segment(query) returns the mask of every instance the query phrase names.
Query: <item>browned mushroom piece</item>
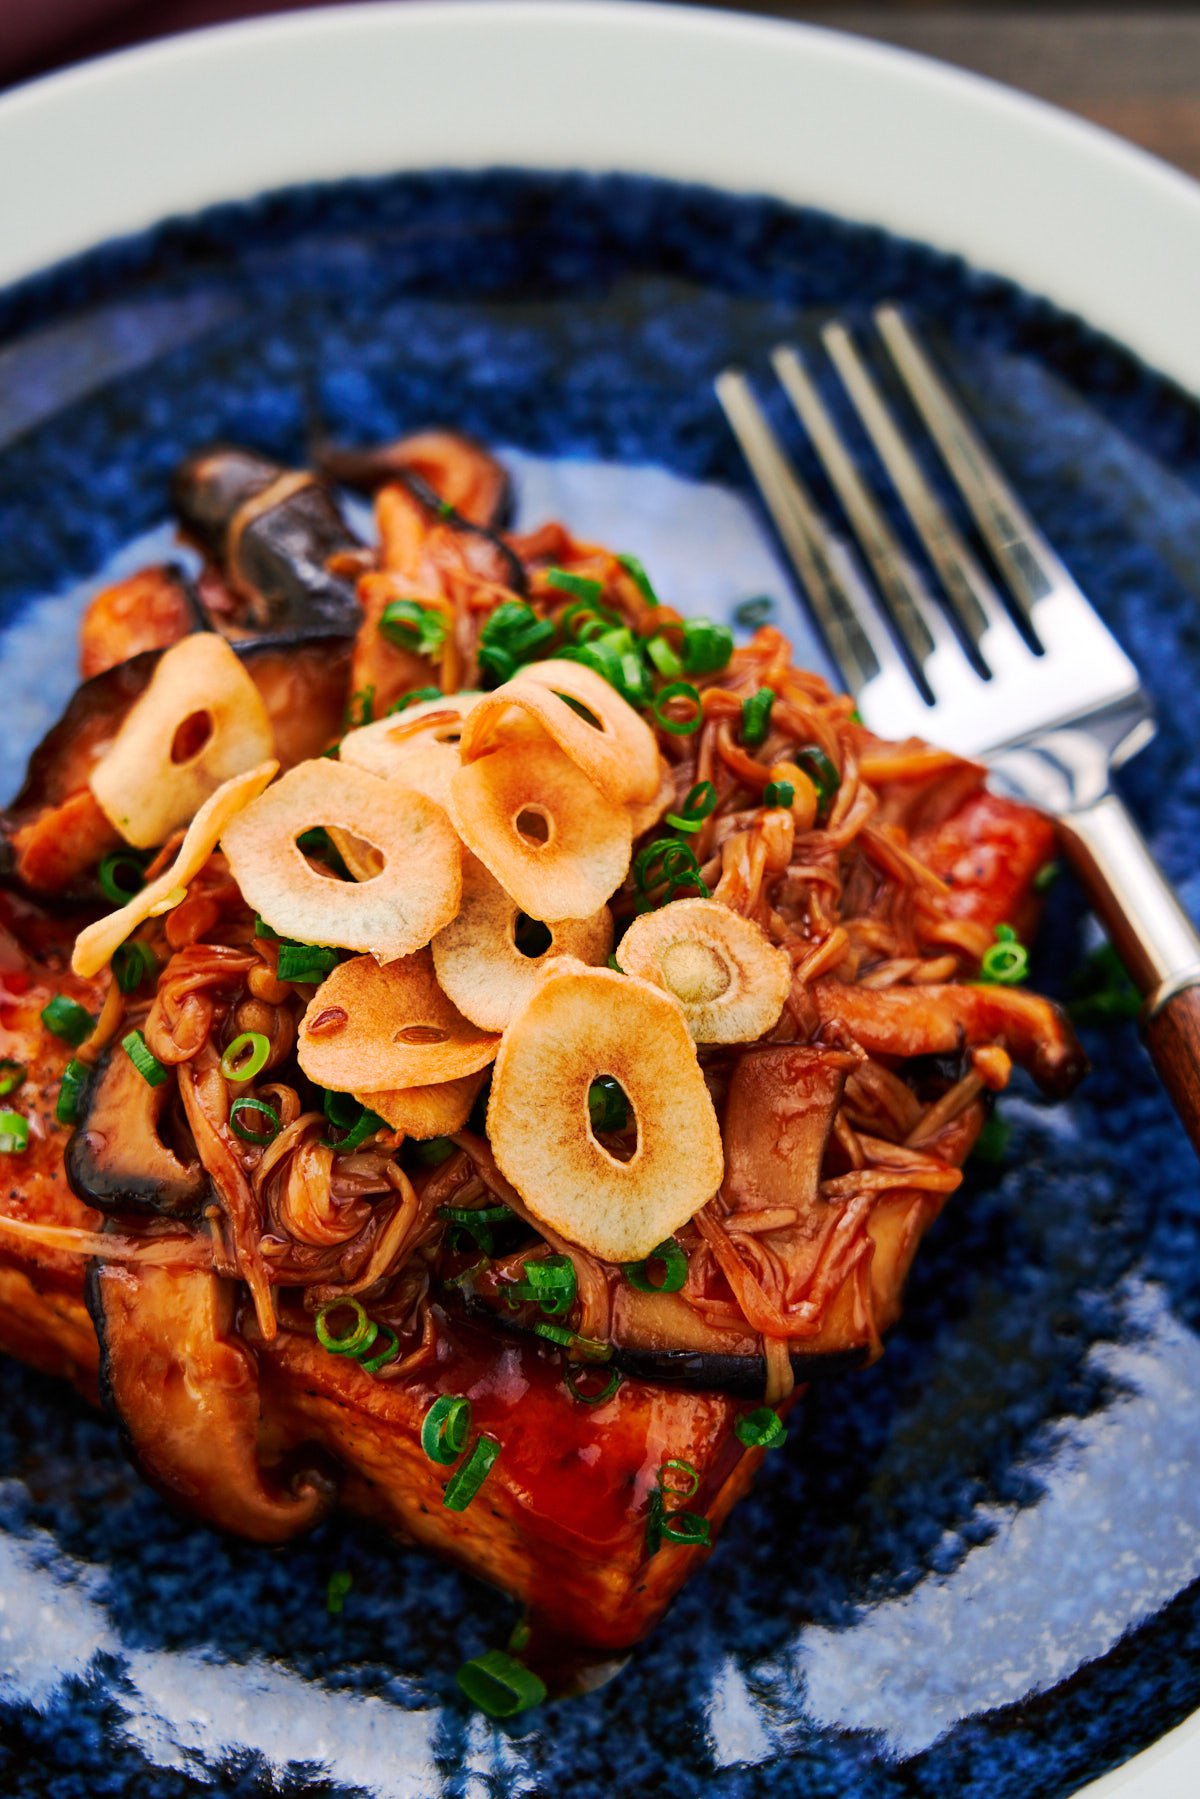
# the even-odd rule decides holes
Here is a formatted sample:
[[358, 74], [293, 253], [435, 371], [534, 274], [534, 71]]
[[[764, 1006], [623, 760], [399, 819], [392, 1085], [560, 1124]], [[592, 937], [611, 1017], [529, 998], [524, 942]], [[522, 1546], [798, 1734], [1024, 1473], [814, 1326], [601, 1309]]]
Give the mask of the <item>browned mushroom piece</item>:
[[151, 1085], [142, 1076], [119, 1043], [104, 1054], [90, 1079], [81, 1116], [66, 1150], [65, 1165], [70, 1188], [82, 1202], [110, 1215], [158, 1213], [175, 1218], [196, 1219], [209, 1193], [209, 1181], [194, 1153], [183, 1158], [163, 1134], [169, 1128], [168, 1108], [174, 1094], [174, 1084]]

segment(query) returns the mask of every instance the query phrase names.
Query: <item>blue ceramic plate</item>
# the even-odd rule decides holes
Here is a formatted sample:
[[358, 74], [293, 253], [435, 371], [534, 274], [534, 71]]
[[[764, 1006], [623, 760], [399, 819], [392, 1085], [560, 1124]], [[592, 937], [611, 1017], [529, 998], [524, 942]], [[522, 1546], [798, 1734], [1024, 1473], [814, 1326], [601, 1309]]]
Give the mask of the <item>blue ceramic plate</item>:
[[[811, 1392], [790, 1438], [656, 1634], [602, 1689], [498, 1728], [466, 1708], [453, 1679], [461, 1661], [506, 1638], [512, 1605], [472, 1581], [342, 1519], [276, 1554], [224, 1541], [178, 1520], [126, 1467], [110, 1424], [46, 1381], [7, 1364], [0, 1408], [0, 1786], [7, 1795], [371, 1794], [390, 1799], [505, 1795], [1040, 1799], [1067, 1793], [1158, 1737], [1200, 1702], [1200, 1247], [1195, 1164], [1128, 1023], [1083, 1027], [1095, 1072], [1072, 1107], [1046, 1111], [1023, 1085], [1002, 1103], [1010, 1138], [1002, 1162], [974, 1171], [924, 1246], [883, 1363]], [[73, 621], [97, 583], [162, 551], [168, 472], [194, 444], [222, 436], [298, 461], [313, 430], [361, 442], [444, 421], [509, 449], [524, 522], [558, 512], [580, 531], [636, 552], [676, 605], [724, 613], [763, 593], [803, 653], [819, 657], [710, 394], [713, 374], [732, 359], [764, 372], [767, 349], [833, 308], [856, 317], [879, 298], [899, 298], [923, 321], [1030, 506], [1140, 666], [1160, 708], [1160, 737], [1128, 773], [1128, 796], [1193, 908], [1200, 787], [1190, 733], [1200, 672], [1200, 414], [1184, 395], [1050, 305], [922, 246], [787, 205], [633, 178], [507, 173], [409, 176], [292, 191], [211, 212], [86, 256], [0, 296], [0, 588], [3, 779], [14, 788], [23, 757], [73, 685]], [[1097, 938], [1067, 879], [1053, 890], [1035, 980], [1065, 996]], [[341, 1615], [326, 1611], [327, 1582], [339, 1570], [354, 1578]]]

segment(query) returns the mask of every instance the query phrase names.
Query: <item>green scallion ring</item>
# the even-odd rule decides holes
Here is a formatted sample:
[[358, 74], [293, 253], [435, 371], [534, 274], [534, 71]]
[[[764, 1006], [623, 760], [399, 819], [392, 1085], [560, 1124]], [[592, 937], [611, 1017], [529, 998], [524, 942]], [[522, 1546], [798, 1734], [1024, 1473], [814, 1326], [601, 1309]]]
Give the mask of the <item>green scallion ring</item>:
[[612, 1132], [622, 1130], [628, 1121], [628, 1100], [623, 1090], [613, 1077], [601, 1076], [590, 1084], [588, 1092], [588, 1110], [592, 1130]]
[[789, 781], [771, 782], [765, 785], [762, 802], [764, 807], [790, 809], [793, 805], [795, 794], [794, 785]]
[[438, 1166], [455, 1153], [457, 1146], [452, 1139], [445, 1137], [436, 1137], [412, 1145], [412, 1152], [418, 1162], [424, 1166]]
[[667, 680], [675, 680], [680, 678], [684, 672], [682, 660], [666, 638], [660, 634], [648, 639], [644, 647], [646, 655], [661, 677]]
[[[685, 1284], [688, 1272], [688, 1258], [678, 1242], [672, 1237], [660, 1244], [640, 1262], [624, 1265], [623, 1270], [628, 1281], [637, 1291], [671, 1293], [679, 1291]], [[662, 1263], [663, 1277], [660, 1283], [650, 1279], [650, 1268], [655, 1263]]]
[[534, 1333], [560, 1347], [566, 1348], [571, 1345], [575, 1334], [566, 1327], [557, 1325], [551, 1322], [538, 1321], [533, 1326]]
[[434, 685], [406, 691], [388, 709], [387, 716], [393, 716], [403, 711], [412, 703], [443, 698], [442, 690]]
[[66, 996], [60, 994], [54, 996], [41, 1012], [41, 1019], [47, 1030], [74, 1048], [79, 1047], [91, 1033], [94, 1027], [93, 1017], [84, 1007]]
[[[662, 688], [654, 700], [652, 711], [655, 722], [663, 729], [674, 735], [689, 735], [698, 730], [703, 722], [703, 708], [700, 694], [692, 684], [684, 681], [675, 681]], [[693, 705], [694, 711], [685, 721], [666, 716], [663, 709], [666, 704], [679, 699], [685, 699]]]
[[636, 887], [643, 892], [667, 879], [678, 878], [684, 872], [699, 872], [699, 863], [690, 845], [676, 838], [659, 838], [642, 848], [634, 860], [632, 866]]
[[10, 1111], [1, 1111], [0, 1116], [0, 1152], [5, 1154], [22, 1153], [27, 1149], [29, 1140], [29, 1122], [23, 1115]]
[[[123, 906], [144, 887], [144, 860], [131, 850], [119, 850], [106, 855], [100, 863], [97, 872], [99, 884], [104, 894], [114, 905]], [[122, 874], [128, 875], [128, 879], [121, 879]]]
[[501, 1445], [491, 1438], [480, 1436], [476, 1441], [467, 1459], [446, 1484], [443, 1499], [443, 1506], [453, 1511], [464, 1511], [472, 1502], [501, 1452]]
[[614, 1369], [610, 1370], [602, 1387], [594, 1392], [580, 1391], [579, 1380], [594, 1370], [569, 1363], [563, 1369], [564, 1384], [573, 1399], [586, 1406], [593, 1407], [605, 1403], [612, 1398], [622, 1383], [622, 1376]]
[[339, 960], [338, 951], [329, 948], [283, 941], [280, 945], [277, 966], [277, 978], [282, 981], [319, 984], [332, 970]]
[[499, 1720], [508, 1719], [541, 1703], [546, 1697], [547, 1689], [539, 1677], [505, 1651], [490, 1650], [464, 1664], [457, 1673], [457, 1682], [464, 1695], [486, 1715]]
[[728, 627], [703, 618], [688, 618], [682, 622], [683, 661], [685, 673], [705, 675], [727, 666], [733, 651], [733, 636]]
[[440, 1465], [450, 1466], [459, 1458], [466, 1446], [471, 1428], [472, 1409], [470, 1400], [458, 1395], [442, 1395], [432, 1403], [423, 1420], [421, 1431], [421, 1446], [428, 1459]]
[[788, 1433], [777, 1414], [770, 1406], [764, 1406], [737, 1419], [734, 1427], [737, 1438], [745, 1447], [753, 1449], [768, 1449], [781, 1446], [787, 1439]]
[[354, 1123], [345, 1136], [339, 1139], [324, 1138], [320, 1140], [323, 1147], [331, 1148], [340, 1154], [349, 1154], [354, 1152], [379, 1130], [386, 1127], [386, 1121], [367, 1107], [362, 1106]]
[[835, 764], [820, 746], [812, 744], [801, 747], [794, 751], [791, 758], [808, 776], [817, 790], [820, 815], [826, 813], [841, 784], [841, 777]]
[[695, 893], [704, 898], [710, 898], [711, 894], [707, 884], [698, 871], [687, 871], [669, 884], [665, 898], [667, 902], [673, 901], [681, 890]]
[[220, 1071], [225, 1079], [236, 1084], [243, 1085], [250, 1081], [265, 1067], [271, 1052], [271, 1043], [267, 1036], [258, 1032], [248, 1031], [240, 1034], [229, 1044], [221, 1058]]
[[2, 1058], [0, 1062], [0, 1097], [6, 1097], [19, 1089], [26, 1079], [27, 1070], [24, 1065], [11, 1058]]
[[679, 813], [668, 813], [665, 820], [676, 829], [691, 833], [698, 831], [703, 823], [714, 811], [718, 802], [716, 790], [712, 782], [705, 780], [694, 785], [687, 794]]
[[685, 1546], [705, 1546], [711, 1542], [711, 1528], [708, 1518], [686, 1510], [664, 1513], [660, 1532], [664, 1539]]
[[90, 1073], [88, 1066], [77, 1059], [71, 1059], [64, 1071], [56, 1104], [55, 1115], [58, 1122], [65, 1125], [75, 1125], [79, 1120], [83, 1097]]
[[[684, 1499], [691, 1498], [698, 1490], [700, 1483], [700, 1477], [696, 1469], [690, 1462], [676, 1458], [670, 1458], [662, 1463], [658, 1471], [657, 1482], [660, 1491], [667, 1497]], [[684, 1485], [676, 1485], [663, 1478], [670, 1472], [678, 1472], [684, 1476]]]
[[[330, 1354], [355, 1356], [373, 1342], [377, 1329], [358, 1300], [352, 1297], [344, 1297], [325, 1302], [316, 1311], [314, 1324], [317, 1341]], [[331, 1315], [342, 1309], [350, 1310], [354, 1322], [348, 1331], [340, 1333], [331, 1330], [328, 1321]]]
[[772, 689], [764, 687], [759, 689], [756, 694], [742, 702], [742, 741], [747, 747], [756, 748], [762, 745], [768, 733], [772, 708], [776, 697]]
[[147, 943], [133, 938], [119, 945], [113, 956], [112, 963], [114, 977], [121, 992], [128, 995], [136, 991], [148, 975], [156, 973], [158, 966], [157, 959]]
[[986, 950], [981, 960], [980, 979], [991, 984], [1014, 985], [1024, 980], [1029, 973], [1029, 952], [1019, 941], [1002, 940], [995, 943]]
[[556, 591], [573, 594], [579, 599], [595, 603], [600, 601], [604, 591], [602, 582], [594, 578], [581, 576], [552, 565], [543, 572], [546, 585]]
[[[230, 1129], [242, 1140], [256, 1146], [264, 1146], [274, 1141], [282, 1128], [280, 1115], [271, 1105], [257, 1098], [243, 1097], [234, 1101], [230, 1111]], [[252, 1117], [262, 1119], [263, 1123], [257, 1127], [246, 1121]]]
[[660, 604], [658, 597], [640, 560], [628, 553], [617, 554], [617, 562], [631, 578], [642, 597], [649, 606], [656, 607]]
[[152, 1087], [158, 1087], [169, 1078], [170, 1069], [159, 1061], [148, 1048], [142, 1030], [133, 1030], [122, 1039], [122, 1047], [142, 1078]]
[[361, 1116], [362, 1105], [353, 1095], [335, 1090], [325, 1090], [322, 1101], [322, 1107], [325, 1117], [331, 1126], [338, 1130], [349, 1131]]
[[387, 1324], [377, 1327], [390, 1339], [384, 1350], [366, 1359], [360, 1351], [358, 1358], [363, 1369], [370, 1374], [374, 1374], [399, 1357], [399, 1341], [395, 1332]]

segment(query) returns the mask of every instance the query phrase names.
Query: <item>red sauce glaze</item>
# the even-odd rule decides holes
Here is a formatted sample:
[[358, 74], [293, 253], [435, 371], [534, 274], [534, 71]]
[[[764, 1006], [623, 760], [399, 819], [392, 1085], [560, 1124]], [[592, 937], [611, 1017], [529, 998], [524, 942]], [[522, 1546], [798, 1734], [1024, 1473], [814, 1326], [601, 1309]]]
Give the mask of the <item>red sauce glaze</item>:
[[910, 845], [914, 854], [953, 888], [945, 907], [951, 915], [989, 926], [1009, 922], [1020, 932], [1030, 924], [1038, 903], [1031, 883], [1039, 870], [1054, 857], [1055, 829], [1049, 817], [1006, 798], [982, 791], [972, 796], [939, 825], [915, 832]]

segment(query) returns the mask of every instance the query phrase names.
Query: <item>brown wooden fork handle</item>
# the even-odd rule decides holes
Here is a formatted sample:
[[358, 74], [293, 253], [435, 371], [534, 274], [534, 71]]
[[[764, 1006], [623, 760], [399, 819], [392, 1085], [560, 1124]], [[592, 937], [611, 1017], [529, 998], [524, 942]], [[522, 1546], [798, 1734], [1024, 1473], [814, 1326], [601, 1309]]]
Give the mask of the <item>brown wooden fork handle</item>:
[[1148, 1013], [1143, 1027], [1146, 1044], [1160, 1077], [1195, 1148], [1200, 1154], [1200, 984], [1190, 984], [1159, 1000], [1157, 1007]]

